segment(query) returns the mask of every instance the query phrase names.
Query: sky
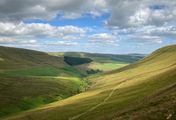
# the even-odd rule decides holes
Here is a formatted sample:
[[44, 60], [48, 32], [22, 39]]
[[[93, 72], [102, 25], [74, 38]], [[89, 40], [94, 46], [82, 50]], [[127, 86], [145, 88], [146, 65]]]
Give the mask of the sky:
[[0, 0], [0, 46], [6, 46], [30, 49], [48, 52], [82, 51], [84, 52], [103, 53], [121, 54], [138, 53], [148, 54], [157, 49], [164, 46], [174, 44], [176, 43], [176, 0], [63, 0]]

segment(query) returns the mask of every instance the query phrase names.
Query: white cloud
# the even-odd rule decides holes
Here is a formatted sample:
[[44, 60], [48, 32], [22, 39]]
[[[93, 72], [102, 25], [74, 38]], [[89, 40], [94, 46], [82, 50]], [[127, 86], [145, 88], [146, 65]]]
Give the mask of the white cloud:
[[0, 37], [0, 41], [1, 45], [3, 42], [3, 44], [12, 43], [16, 42], [16, 39], [14, 39], [6, 37]]
[[26, 36], [24, 37], [28, 36], [35, 37], [39, 36], [46, 37], [52, 37], [61, 38], [67, 35], [74, 35], [76, 34], [81, 35], [86, 33], [86, 29], [74, 26], [63, 26], [55, 27], [57, 26], [52, 26], [49, 24], [36, 23], [28, 24], [22, 23], [18, 24], [10, 23], [2, 23], [1, 21], [0, 26], [0, 35], [3, 36]]
[[172, 41], [175, 41], [176, 37], [176, 27], [171, 25], [171, 26], [166, 25], [164, 26], [159, 26], [161, 27], [155, 26], [145, 26], [133, 28], [118, 29], [114, 29], [113, 32], [115, 34], [122, 38], [121, 42], [123, 40], [125, 40], [134, 42], [138, 42], [140, 43], [144, 42], [144, 43], [148, 42], [153, 43], [163, 43], [163, 41], [169, 38], [170, 39], [172, 39]]
[[150, 12], [149, 8], [144, 8], [146, 9], [139, 9], [134, 15], [130, 16], [129, 15], [129, 19], [128, 24], [132, 26], [140, 26], [146, 24], [148, 23], [146, 22], [150, 19], [150, 15], [151, 11]]
[[131, 1], [127, 0], [111, 0], [109, 1], [108, 2], [108, 8], [111, 9], [111, 16], [107, 22], [107, 25], [114, 27], [115, 26], [122, 28], [137, 26], [150, 25], [154, 25], [159, 26], [173, 22], [176, 20], [176, 16], [174, 13], [176, 6], [176, 1], [168, 0], [159, 0], [155, 1], [151, 0], [135, 0]]
[[163, 38], [159, 36], [155, 36], [145, 35], [129, 35], [128, 38], [133, 41], [135, 41], [139, 43], [143, 43], [147, 42], [152, 43], [162, 43], [163, 42]]
[[[74, 42], [62, 41], [63, 40], [80, 40], [84, 35], [87, 31], [86, 29], [74, 26], [51, 26], [50, 24], [34, 23], [30, 24], [26, 24], [22, 22], [18, 24], [12, 23], [6, 23], [0, 22], [0, 44], [20, 44], [18, 45], [27, 44], [38, 44], [43, 45], [43, 43], [44, 43], [49, 45], [51, 40], [54, 44], [52, 45], [76, 45], [76, 42]], [[50, 39], [50, 40], [47, 44], [44, 40], [42, 42], [38, 40], [40, 40], [41, 39]], [[56, 39], [60, 41], [56, 42], [55, 43]]]
[[111, 34], [105, 33], [99, 33], [91, 35], [88, 37], [88, 38], [91, 43], [93, 43], [101, 45], [109, 45], [118, 46], [118, 41], [116, 36]]
[[159, 0], [155, 1], [151, 0], [115, 0], [96, 0], [92, 1], [88, 0], [53, 0], [47, 1], [49, 0], [39, 0], [35, 1], [27, 0], [1, 0], [0, 5], [0, 21], [22, 21], [26, 19], [43, 19], [50, 20], [54, 18], [59, 14], [62, 18], [73, 19], [78, 18], [83, 16], [81, 15], [88, 13], [95, 16], [99, 16], [103, 14], [103, 13], [110, 12], [111, 16], [106, 22], [108, 26], [112, 26], [115, 27], [115, 26], [123, 28], [126, 27], [144, 25], [161, 25], [169, 23], [167, 22], [172, 22], [176, 20], [176, 1], [172, 0]]
[[33, 18], [40, 19], [46, 19], [48, 20], [53, 18], [58, 14], [62, 14], [63, 16], [61, 17], [66, 18], [76, 18], [82, 16], [82, 14], [87, 13], [89, 13], [96, 16], [96, 15], [100, 15], [103, 12], [107, 11], [107, 7], [106, 0], [96, 0], [92, 1], [88, 0], [63, 0], [49, 0], [51, 1], [45, 0], [39, 0], [35, 1], [31, 0], [1, 0], [0, 5], [0, 20], [3, 21], [20, 21], [26, 19], [35, 19]]
[[45, 44], [46, 45], [59, 46], [74, 46], [79, 44], [76, 42], [62, 41], [56, 41], [58, 42], [54, 42]]
[[64, 36], [63, 39], [66, 40], [80, 40], [81, 38], [81, 36]]
[[[113, 43], [117, 41], [117, 37], [124, 36], [130, 39], [136, 39], [136, 41], [152, 42], [157, 43], [161, 43], [163, 39], [168, 38], [176, 39], [176, 21], [176, 0], [155, 0], [157, 1], [149, 0], [92, 0], [94, 1], [86, 0], [47, 0], [39, 0], [35, 1], [31, 0], [0, 0], [0, 43], [21, 43], [25, 44], [29, 43], [34, 44], [38, 43], [38, 38], [42, 39], [46, 39], [71, 40], [80, 40], [86, 38], [92, 42], [96, 42]], [[97, 33], [102, 31], [91, 32], [94, 35], [88, 35], [87, 32], [88, 32], [87, 28], [83, 28], [75, 26], [53, 26], [49, 24], [35, 23], [27, 24], [23, 23], [24, 20], [29, 19], [40, 19], [51, 20], [59, 15], [63, 19], [74, 19], [82, 17], [85, 14], [90, 14], [94, 16], [100, 16], [106, 12], [110, 12], [110, 16], [105, 22], [108, 27], [112, 30], [113, 34], [103, 33]], [[63, 41], [56, 43], [61, 45]]]
[[21, 44], [19, 45], [26, 44], [35, 44], [38, 42], [36, 40], [30, 39], [26, 40], [24, 39], [20, 39], [8, 37], [0, 37], [0, 44]]
[[94, 34], [89, 37], [91, 40], [95, 41], [99, 41], [99, 40], [103, 42], [104, 41], [113, 41], [117, 39], [116, 36], [106, 33], [97, 33], [99, 34]]

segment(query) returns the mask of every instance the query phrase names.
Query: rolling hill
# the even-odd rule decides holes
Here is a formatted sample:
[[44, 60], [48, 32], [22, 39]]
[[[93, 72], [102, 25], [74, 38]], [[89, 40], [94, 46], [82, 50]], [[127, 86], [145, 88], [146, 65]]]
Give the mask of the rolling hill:
[[49, 55], [46, 53], [30, 50], [14, 48], [6, 47], [0, 47], [0, 117], [26, 110], [30, 109], [46, 104], [63, 99], [81, 92], [85, 90], [88, 84], [82, 79], [82, 75], [75, 69], [66, 63], [64, 61], [64, 57], [58, 57]]
[[0, 70], [12, 69], [21, 68], [30, 68], [34, 66], [34, 67], [39, 66], [46, 66], [61, 67], [65, 67], [66, 65], [62, 57], [57, 57], [51, 56], [45, 53], [31, 50], [21, 49], [8, 47], [4, 47], [0, 46], [0, 66], [1, 66]]
[[56, 102], [50, 104], [45, 106], [16, 115], [3, 120], [68, 120], [130, 120], [166, 120], [164, 119], [173, 120], [176, 118], [176, 45], [172, 45], [160, 49], [154, 52], [150, 55], [138, 62], [117, 70], [112, 71], [100, 76], [96, 77], [90, 77], [89, 81], [92, 83], [91, 88], [87, 91], [66, 99]]
[[72, 63], [74, 60], [75, 59], [85, 59], [88, 61], [83, 64], [82, 62], [81, 65], [79, 60], [76, 60], [76, 64], [75, 62], [73, 65], [77, 70], [86, 75], [90, 73], [105, 72], [117, 69], [121, 67], [123, 67], [130, 64], [135, 62], [143, 58], [146, 55], [140, 54], [126, 54], [122, 55], [108, 54], [90, 53], [82, 52], [64, 52], [66, 53], [58, 52], [53, 52], [48, 54], [56, 56], [67, 58], [72, 58]]

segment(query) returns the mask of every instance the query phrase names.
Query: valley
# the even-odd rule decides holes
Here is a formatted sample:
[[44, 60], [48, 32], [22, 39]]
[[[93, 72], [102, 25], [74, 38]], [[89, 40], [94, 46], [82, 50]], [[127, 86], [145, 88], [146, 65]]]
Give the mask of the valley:
[[[21, 78], [20, 74], [28, 77], [22, 80], [31, 81], [30, 77], [35, 82], [31, 89], [36, 90], [35, 87], [41, 87], [38, 96], [42, 96], [42, 86], [45, 88], [45, 81], [48, 85], [47, 88], [49, 88], [49, 94], [53, 95], [51, 88], [53, 89], [55, 88], [59, 89], [64, 87], [64, 92], [72, 91], [71, 94], [66, 94], [67, 96], [62, 98], [58, 101], [52, 102], [52, 103], [29, 110], [10, 117], [6, 117], [2, 120], [26, 120], [30, 119], [39, 120], [90, 120], [88, 119], [97, 120], [122, 120], [127, 119], [131, 120], [142, 119], [146, 120], [151, 119], [166, 119], [167, 117], [171, 117], [168, 119], [174, 119], [176, 115], [176, 111], [175, 107], [176, 103], [175, 81], [176, 75], [176, 55], [176, 46], [172, 45], [157, 50], [150, 55], [136, 62], [121, 68], [103, 72], [88, 76], [82, 73], [74, 66], [69, 66], [68, 64], [64, 63], [67, 67], [70, 67], [70, 69], [62, 69], [63, 65], [58, 71], [56, 70], [57, 75], [50, 69], [38, 69], [33, 73], [30, 68], [28, 72], [24, 71], [7, 72], [6, 75], [1, 75], [1, 78], [6, 79], [13, 79], [10, 77], [15, 77], [19, 76], [20, 78], [15, 80], [19, 82]], [[38, 97], [34, 101], [36, 103], [42, 101], [46, 101]], [[28, 100], [29, 98], [24, 95], [22, 100]], [[43, 83], [43, 85], [36, 86], [36, 82]], [[52, 83], [56, 81], [59, 85], [58, 86], [54, 83], [54, 88], [53, 88]], [[45, 71], [43, 74], [38, 71]], [[67, 86], [72, 86], [67, 89], [65, 87]], [[67, 83], [61, 83], [62, 80]], [[33, 94], [38, 91], [32, 91]], [[13, 86], [12, 82], [9, 86]], [[164, 115], [162, 111], [166, 111]], [[57, 58], [59, 56], [53, 55]], [[46, 71], [52, 71], [51, 73]], [[9, 74], [10, 78], [7, 77]], [[62, 89], [60, 92], [63, 93]], [[56, 93], [59, 94], [58, 90]], [[69, 85], [71, 81], [71, 85]]]
[[[0, 118], [8, 115], [35, 108], [40, 107], [40, 106], [64, 99], [79, 93], [86, 91], [90, 86], [90, 82], [86, 78], [88, 75], [86, 71], [90, 70], [87, 66], [86, 60], [88, 59], [91, 63], [94, 61], [93, 57], [88, 57], [82, 58], [79, 56], [76, 57], [76, 60], [72, 58], [73, 56], [68, 57], [67, 61], [65, 61], [64, 56], [49, 55], [49, 54], [37, 51], [22, 49], [6, 47], [0, 47], [0, 56], [1, 60], [0, 65], [0, 97], [2, 102], [0, 104]], [[104, 58], [99, 58], [97, 59], [106, 61], [106, 63], [111, 64], [111, 60], [109, 63], [108, 60], [109, 58], [104, 56]], [[85, 70], [78, 69], [79, 64], [83, 66]], [[134, 57], [133, 62], [138, 60], [140, 58], [136, 57], [136, 60]], [[98, 70], [94, 66], [91, 70]], [[71, 64], [75, 61], [76, 66]], [[89, 75], [95, 74], [94, 72]], [[67, 63], [69, 60], [71, 63]]]

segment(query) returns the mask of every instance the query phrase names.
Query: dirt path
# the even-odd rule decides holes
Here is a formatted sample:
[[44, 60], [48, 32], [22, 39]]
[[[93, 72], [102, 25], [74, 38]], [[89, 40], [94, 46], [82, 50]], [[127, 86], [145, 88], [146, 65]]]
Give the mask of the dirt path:
[[[90, 108], [86, 111], [82, 113], [72, 117], [67, 120], [73, 120], [77, 119], [86, 114], [89, 112], [90, 112], [102, 105], [107, 101], [108, 101], [115, 91], [118, 90], [119, 85], [120, 85], [133, 78], [127, 78], [129, 79], [125, 79], [120, 82], [119, 83], [116, 87], [112, 89], [112, 90], [106, 98], [101, 102], [95, 106], [94, 106]], [[134, 77], [140, 77], [138, 76], [140, 75], [136, 76]]]
[[163, 70], [169, 68], [170, 66], [156, 70], [151, 71], [140, 74], [137, 75], [129, 78], [125, 79], [118, 83], [118, 85], [112, 89], [112, 90], [109, 94], [103, 101], [96, 105], [90, 108], [84, 112], [82, 113], [69, 118], [68, 120], [75, 120], [88, 113], [89, 112], [93, 111], [94, 110], [105, 103], [107, 101], [110, 99], [114, 92], [118, 90], [119, 85], [121, 85], [128, 81], [133, 79], [136, 78], [145, 76], [145, 74], [149, 74], [154, 72]]
[[89, 112], [90, 112], [97, 108], [103, 104], [112, 96], [114, 92], [117, 88], [114, 88], [110, 93], [103, 101], [96, 105], [97, 106], [92, 107], [86, 111], [82, 113], [77, 115], [70, 118], [69, 119], [69, 120], [73, 120], [77, 119], [82, 116], [88, 113]]

